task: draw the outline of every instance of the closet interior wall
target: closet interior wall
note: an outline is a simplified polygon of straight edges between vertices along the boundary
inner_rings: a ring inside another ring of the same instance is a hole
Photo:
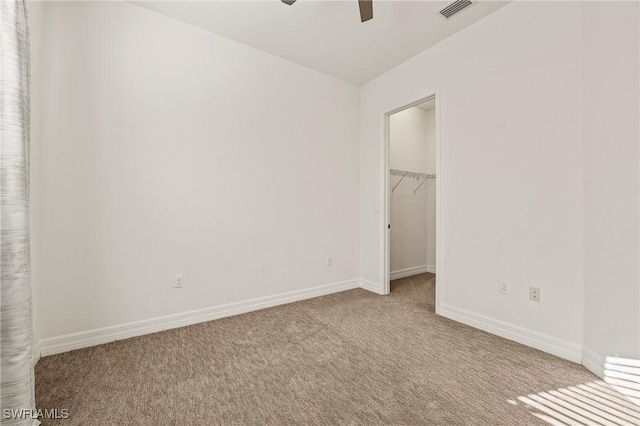
[[[401,175],[392,173],[390,177],[391,188],[397,185],[391,194],[391,280],[423,272],[435,272],[435,243],[436,229],[435,224],[436,178],[429,178],[423,183],[424,178],[408,176],[403,179]],[[427,174],[435,174],[435,109],[424,110],[418,107],[413,107],[390,116],[390,169]]]

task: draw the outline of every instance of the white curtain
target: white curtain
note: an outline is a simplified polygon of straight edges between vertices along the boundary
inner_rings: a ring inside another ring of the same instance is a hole
[[[34,377],[32,363],[32,323],[30,277],[29,206],[29,40],[25,1],[21,0],[0,0],[1,43],[0,48],[0,195],[0,379],[0,421],[4,424],[29,425],[40,424],[35,418]]]

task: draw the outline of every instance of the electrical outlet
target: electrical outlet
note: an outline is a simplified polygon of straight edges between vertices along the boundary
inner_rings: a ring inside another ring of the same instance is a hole
[[[182,288],[184,284],[184,276],[180,274],[181,275],[175,275],[174,280],[174,288]]]
[[[333,262],[332,258],[330,255],[328,258],[327,256],[327,261],[326,265],[328,266],[332,266]]]
[[[505,281],[500,281],[499,290],[500,293],[502,294],[509,295],[509,283]]]
[[[530,300],[536,302],[540,302],[540,297],[541,289],[537,287],[530,287]]]

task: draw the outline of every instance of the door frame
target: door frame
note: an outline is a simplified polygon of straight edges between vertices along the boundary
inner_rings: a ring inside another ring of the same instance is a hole
[[[436,272],[435,295],[435,310],[439,315],[443,292],[442,247],[443,243],[441,233],[442,220],[441,211],[442,188],[441,143],[441,98],[440,91],[438,87],[427,91],[424,95],[403,103],[396,107],[387,109],[381,116],[381,151],[382,151],[380,168],[381,174],[381,185],[383,211],[382,220],[382,243],[381,258],[383,285],[383,294],[390,294],[390,231],[389,227],[390,223],[391,192],[390,187],[390,116],[401,111],[408,109],[428,100],[435,98],[435,135],[436,191]]]

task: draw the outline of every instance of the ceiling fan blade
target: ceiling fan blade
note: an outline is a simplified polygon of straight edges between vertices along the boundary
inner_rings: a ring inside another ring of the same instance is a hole
[[[293,5],[291,4],[295,3],[296,0],[282,0],[282,2],[288,5]]]
[[[361,18],[361,22],[364,22],[369,20],[373,18],[373,0],[358,0]]]

